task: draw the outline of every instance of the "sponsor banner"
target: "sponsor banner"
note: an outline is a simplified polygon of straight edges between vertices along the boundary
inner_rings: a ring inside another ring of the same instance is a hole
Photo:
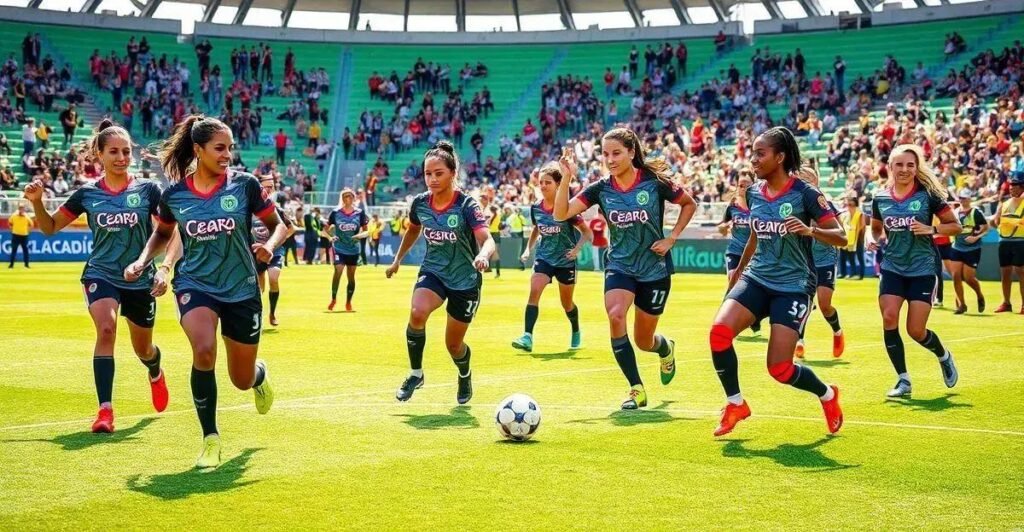
[[[30,261],[85,261],[92,251],[93,241],[91,232],[83,231],[64,231],[50,237],[46,237],[37,230],[29,234],[28,243]],[[10,232],[2,232],[0,236],[0,260],[9,262],[12,245]],[[19,248],[17,260],[21,260],[21,252]]]

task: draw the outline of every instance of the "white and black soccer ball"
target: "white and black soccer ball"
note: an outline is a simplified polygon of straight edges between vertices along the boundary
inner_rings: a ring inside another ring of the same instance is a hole
[[[530,438],[536,433],[541,421],[541,410],[537,402],[530,396],[521,393],[517,393],[507,397],[500,402],[495,413],[496,428],[503,437],[516,441],[524,441]]]

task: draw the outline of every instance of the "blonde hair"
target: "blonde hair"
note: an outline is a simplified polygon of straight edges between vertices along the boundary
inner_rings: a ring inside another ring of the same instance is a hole
[[[912,153],[916,159],[917,167],[917,171],[915,177],[916,181],[933,197],[946,201],[948,194],[946,188],[925,159],[924,153],[921,147],[915,144],[900,144],[893,149],[888,158],[890,166],[895,158],[905,153]],[[895,173],[890,167],[890,185],[895,184]]]

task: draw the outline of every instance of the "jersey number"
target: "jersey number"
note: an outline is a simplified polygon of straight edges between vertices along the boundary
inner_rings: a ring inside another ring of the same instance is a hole
[[[652,290],[652,298],[651,303],[654,305],[659,305],[664,304],[665,300],[667,296],[667,290]]]
[[[800,320],[803,319],[807,311],[807,305],[794,301],[791,308],[789,312],[790,315]]]
[[[474,317],[479,305],[479,300],[476,301],[469,301],[467,305],[467,317]]]

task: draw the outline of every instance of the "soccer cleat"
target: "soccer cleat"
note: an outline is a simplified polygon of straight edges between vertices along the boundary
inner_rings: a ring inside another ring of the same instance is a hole
[[[943,305],[943,301],[939,300],[935,300],[932,305],[933,308],[943,308],[944,304]]]
[[[843,413],[839,403],[840,391],[836,385],[828,385],[834,393],[834,397],[828,401],[821,401],[822,406],[829,432],[833,434],[839,431],[843,423]]]
[[[353,312],[353,308],[351,302],[346,302],[345,307],[346,312]]]
[[[221,442],[218,434],[211,434],[204,437],[201,452],[197,459],[195,467],[198,469],[210,469],[215,468],[220,465],[221,457]]]
[[[714,436],[721,436],[730,433],[739,422],[747,418],[751,415],[751,411],[745,400],[739,406],[728,402],[722,410],[722,415],[719,425],[714,432]]]
[[[94,433],[114,433],[114,417],[112,409],[108,408],[101,408],[98,412],[97,417],[92,425],[91,430]]]
[[[958,305],[956,309],[953,313],[955,315],[961,315],[966,313],[967,311],[967,306],[965,305]]]
[[[278,320],[277,320],[275,315],[270,315],[269,318],[269,322],[271,326],[278,326]]]
[[[985,305],[986,301],[983,297],[979,297],[977,301],[978,307],[978,311],[979,313],[983,313],[985,309]]]
[[[912,393],[912,389],[910,381],[903,379],[899,379],[895,387],[886,394],[888,398],[899,398],[910,397]]]
[[[582,337],[580,331],[576,331],[571,333],[571,339],[569,349],[572,350],[578,350],[582,348]]]
[[[461,405],[468,403],[471,399],[473,395],[472,380],[471,382],[472,371],[464,377],[459,374],[458,378],[457,402]]]
[[[940,361],[940,365],[942,372],[944,382],[947,388],[952,388],[957,384],[959,375],[952,355],[947,349],[945,352],[946,361]]]
[[[997,313],[1012,312],[1012,306],[1009,302],[1005,302],[1001,304],[996,309],[994,312]]]
[[[676,366],[674,354],[675,348],[675,344],[674,340],[667,340],[670,345],[670,354],[666,357],[660,357],[660,371],[661,381],[663,385],[668,385],[673,379],[676,373]]]
[[[415,390],[420,388],[424,385],[425,378],[411,375],[405,379],[396,393],[396,399],[403,402],[409,400],[412,396]]]
[[[262,367],[264,373],[264,377],[263,381],[260,385],[253,388],[254,392],[256,409],[261,414],[266,414],[270,409],[274,401],[274,393],[269,381],[269,373],[265,361],[258,359],[256,365]]]
[[[647,395],[642,385],[636,385],[631,387],[628,397],[621,405],[621,409],[626,410],[634,410],[647,406]]]
[[[512,342],[512,347],[516,349],[522,350],[526,352],[532,352],[533,347],[532,336],[528,333],[524,333],[523,335]]]
[[[155,380],[150,379],[152,403],[156,412],[162,412],[165,410],[169,400],[169,395],[163,370],[161,369],[158,378]]]
[[[845,337],[844,333],[840,330],[838,334],[833,335],[833,358],[839,358],[843,355],[845,348]]]
[[[805,354],[805,348],[803,340],[798,340],[794,352],[794,356],[799,359],[803,359]]]
[[[329,304],[327,308],[329,312],[330,311],[334,311],[333,310],[336,304],[336,299],[331,299]]]

